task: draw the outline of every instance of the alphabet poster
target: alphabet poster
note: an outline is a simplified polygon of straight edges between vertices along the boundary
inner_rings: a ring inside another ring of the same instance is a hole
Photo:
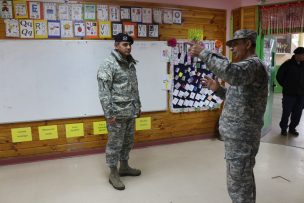
[[[138,37],[147,37],[147,25],[145,24],[138,24]]]
[[[13,1],[9,1],[3,0],[4,1],[0,1],[0,18],[9,19],[9,18],[13,18],[12,2]]]
[[[122,23],[112,23],[112,35],[115,36],[118,34],[123,32],[123,30]]]
[[[98,36],[98,27],[97,22],[93,21],[87,21],[86,24],[86,36],[89,38],[97,38]]]
[[[95,20],[96,18],[96,5],[92,4],[85,4],[84,7],[84,20]]]
[[[39,2],[29,2],[29,15],[31,19],[41,19],[41,3]]]
[[[72,20],[79,20],[77,21],[83,20],[83,13],[82,4],[71,4],[71,12]]]
[[[104,39],[106,38],[110,38],[112,37],[111,32],[111,22],[109,21],[99,21],[99,37]]]
[[[15,18],[28,18],[27,7],[26,1],[15,1],[13,2],[14,6],[14,10]]]
[[[103,21],[107,21],[109,20],[109,16],[108,12],[109,13],[108,9],[108,5],[97,5],[97,19]]]
[[[85,23],[82,21],[75,21],[74,24],[74,33],[75,37],[84,37],[85,35]]]
[[[152,22],[152,9],[150,8],[143,8],[142,11],[142,23],[146,23],[151,24]]]
[[[73,22],[70,20],[62,20],[61,23],[61,37],[64,38],[70,38],[74,37],[73,30]]]
[[[58,19],[61,20],[70,20],[71,18],[70,8],[68,4],[59,4],[58,7]]]
[[[110,19],[109,17],[110,21],[115,22],[120,21],[120,7],[118,6],[109,6],[109,11]]]
[[[142,22],[142,8],[131,8],[131,21],[134,22]]]
[[[48,22],[48,34],[49,38],[60,38],[61,36],[61,30],[60,21],[56,21],[50,20]]]
[[[6,19],[4,20],[6,32],[6,37],[18,37],[20,36],[19,29],[19,24],[18,20],[14,19]]]
[[[35,38],[40,38],[38,39],[44,38],[48,38],[48,36],[47,21],[45,20],[34,20],[34,34]]]
[[[56,7],[57,9],[56,3],[52,3],[46,2],[44,4],[43,2],[44,12],[44,19],[47,20],[57,20],[57,11]]]
[[[20,32],[20,38],[34,38],[33,25],[33,20],[19,20]]]
[[[153,22],[159,24],[163,23],[162,22],[162,10],[157,8],[153,8]]]

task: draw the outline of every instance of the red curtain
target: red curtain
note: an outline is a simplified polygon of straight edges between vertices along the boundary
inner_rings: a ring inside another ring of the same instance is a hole
[[[265,34],[280,34],[295,33],[304,32],[304,3],[302,0],[301,2],[289,3],[277,5],[263,6],[260,7],[261,15],[261,25],[262,33]]]

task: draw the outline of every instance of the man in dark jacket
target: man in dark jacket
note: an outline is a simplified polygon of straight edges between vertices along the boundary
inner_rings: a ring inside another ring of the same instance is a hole
[[[287,136],[287,128],[289,128],[289,132],[291,135],[298,136],[299,134],[296,129],[300,121],[304,104],[304,47],[299,47],[294,50],[294,54],[291,59],[287,60],[281,65],[279,69],[276,77],[279,84],[283,87],[283,91],[282,108],[283,108],[282,115],[280,123],[281,131],[281,136]],[[289,117],[290,117],[290,122],[288,126]]]

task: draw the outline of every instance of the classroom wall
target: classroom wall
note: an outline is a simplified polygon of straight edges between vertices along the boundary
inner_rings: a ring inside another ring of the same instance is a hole
[[[34,157],[39,159],[42,156],[51,156],[56,155],[60,156],[69,155],[74,152],[81,153],[104,148],[106,143],[107,135],[93,135],[93,122],[104,120],[104,117],[90,117],[88,118],[78,118],[58,120],[50,120],[34,122],[14,123],[4,124],[0,125],[0,161],[15,160],[22,158]],[[206,138],[215,136],[216,132],[216,125],[220,114],[220,110],[185,113],[172,113],[169,110],[162,112],[143,113],[142,117],[151,117],[152,123],[152,130],[137,131],[135,138],[136,142],[135,146],[141,144],[149,144],[157,142],[172,141],[195,138]],[[181,6],[166,4],[145,3],[118,1],[114,3],[124,6],[132,6],[166,8],[173,8],[182,10],[183,20],[183,25],[160,25],[160,36],[159,40],[166,40],[174,37],[178,39],[186,39],[187,37],[189,28],[203,28],[206,39],[218,39],[222,41],[226,41],[226,10],[220,9],[212,9]],[[33,141],[17,143],[12,143],[11,134],[11,128],[18,128],[21,127],[31,127],[33,136]],[[40,141],[38,137],[38,127],[44,125],[58,125],[59,138],[57,139]],[[71,123],[84,123],[85,137],[66,138],[65,131],[65,125]],[[3,21],[1,19],[0,24],[0,38],[5,40],[5,33]],[[114,1],[102,1],[105,3]]]

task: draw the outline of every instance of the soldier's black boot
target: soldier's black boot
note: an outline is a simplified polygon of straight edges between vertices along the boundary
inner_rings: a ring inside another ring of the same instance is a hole
[[[119,190],[123,190],[125,189],[125,185],[123,183],[120,179],[120,177],[118,173],[117,167],[110,167],[111,172],[110,173],[109,178],[109,182],[115,189]]]
[[[133,168],[132,168],[128,165],[128,161],[127,160],[124,160],[120,161],[119,175],[122,176],[137,176],[141,175],[141,170]]]

